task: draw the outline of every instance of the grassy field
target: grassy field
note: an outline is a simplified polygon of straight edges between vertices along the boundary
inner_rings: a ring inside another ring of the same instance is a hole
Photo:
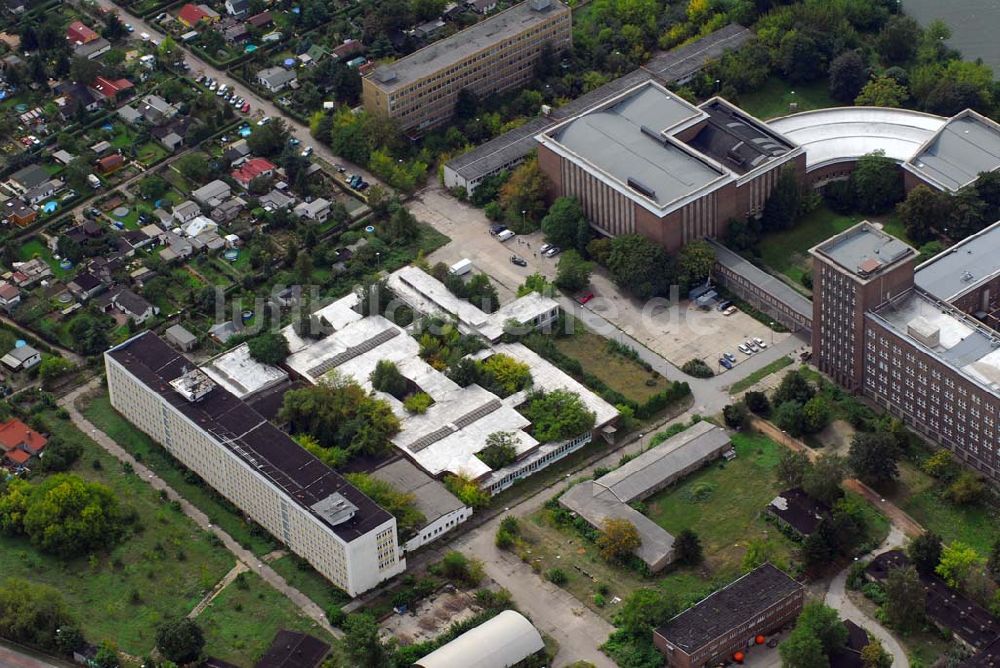
[[[49,248],[37,237],[32,237],[18,248],[18,256],[21,261],[27,261],[37,257],[46,262],[52,270],[54,276],[58,278],[65,278],[72,274],[74,269],[65,270],[59,266],[59,262],[55,260]]]
[[[759,90],[739,96],[735,102],[742,108],[758,118],[765,120],[800,112],[823,108],[843,106],[829,96],[828,83],[825,79],[807,84],[792,84],[772,76]],[[797,104],[797,110],[791,110],[789,106],[792,102]]]
[[[232,555],[196,526],[177,509],[163,501],[148,484],[133,474],[124,473],[118,463],[67,421],[49,413],[44,415],[49,433],[83,444],[84,454],[72,471],[85,479],[109,485],[123,504],[135,509],[139,517],[140,531],[106,553],[66,561],[40,553],[25,539],[6,536],[0,537],[0,559],[4,560],[4,577],[18,577],[55,586],[61,593],[87,638],[95,643],[105,639],[113,639],[123,651],[137,655],[147,654],[154,646],[155,627],[165,619],[187,614],[194,606],[235,563]]]
[[[102,393],[82,400],[81,411],[91,422],[155,472],[180,494],[208,515],[211,520],[222,528],[241,544],[261,556],[275,549],[276,545],[264,532],[254,535],[238,511],[212,492],[207,486],[189,482],[179,465],[166,451],[130,424],[111,407],[107,394]]]
[[[258,575],[248,572],[242,576],[242,582],[235,582],[227,587],[205,610],[197,619],[206,639],[205,654],[230,662],[238,666],[251,666],[256,663],[281,629],[306,632],[329,643],[333,640],[310,619],[306,617],[286,598],[263,581]]]
[[[286,579],[288,583],[306,594],[325,611],[333,607],[340,607],[351,600],[347,593],[335,587],[306,563],[293,555],[288,555],[270,563],[271,567]]]
[[[784,356],[755,371],[732,384],[729,389],[730,394],[734,395],[743,391],[754,385],[764,378],[792,364],[793,360],[789,356]]]
[[[665,389],[667,382],[663,377],[658,375],[655,380],[655,385],[647,386],[646,381],[653,377],[640,364],[620,354],[610,351],[607,346],[607,339],[582,327],[576,327],[574,335],[554,339],[555,345],[562,353],[579,361],[585,371],[597,377],[612,389],[641,404],[651,396]]]

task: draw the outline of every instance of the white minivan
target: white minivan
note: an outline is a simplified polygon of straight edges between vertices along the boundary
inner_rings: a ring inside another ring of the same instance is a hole
[[[516,236],[515,232],[508,229],[505,229],[497,234],[496,237],[499,241],[504,242],[508,241]]]

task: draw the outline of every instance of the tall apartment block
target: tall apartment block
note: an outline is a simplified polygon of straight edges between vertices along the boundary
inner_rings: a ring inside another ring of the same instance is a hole
[[[532,79],[535,65],[546,43],[557,52],[571,44],[571,10],[558,0],[527,0],[451,36],[434,43],[390,64],[381,66],[363,80],[363,104],[369,112],[397,120],[400,128],[418,133],[449,120],[452,116],[459,91],[467,89],[483,97],[523,85]]]
[[[917,251],[865,221],[812,249],[814,308],[812,330],[814,359],[819,368],[849,390],[862,392],[919,432],[955,453],[956,457],[993,480],[1000,483],[1000,332],[996,330],[1000,308],[1000,222],[917,266]]]
[[[257,523],[309,563],[325,577],[354,597],[406,569],[397,541],[396,521],[392,516],[265,419],[260,414],[193,365],[153,333],[145,332],[104,353],[110,397],[113,407]]]

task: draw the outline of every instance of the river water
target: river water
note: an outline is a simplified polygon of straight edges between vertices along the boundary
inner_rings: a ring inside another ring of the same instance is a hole
[[[952,37],[948,45],[961,51],[964,58],[970,60],[980,58],[993,69],[995,77],[1000,77],[1000,0],[902,0],[902,7],[904,11],[924,25],[935,19],[942,19],[952,30]]]

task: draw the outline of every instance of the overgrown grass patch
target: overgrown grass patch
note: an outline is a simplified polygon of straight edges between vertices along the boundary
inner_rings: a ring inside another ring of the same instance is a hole
[[[556,347],[562,353],[579,361],[585,372],[594,375],[612,389],[640,404],[667,387],[668,381],[657,373],[655,377],[638,362],[608,348],[608,339],[582,327],[576,327],[573,335],[553,339]]]

